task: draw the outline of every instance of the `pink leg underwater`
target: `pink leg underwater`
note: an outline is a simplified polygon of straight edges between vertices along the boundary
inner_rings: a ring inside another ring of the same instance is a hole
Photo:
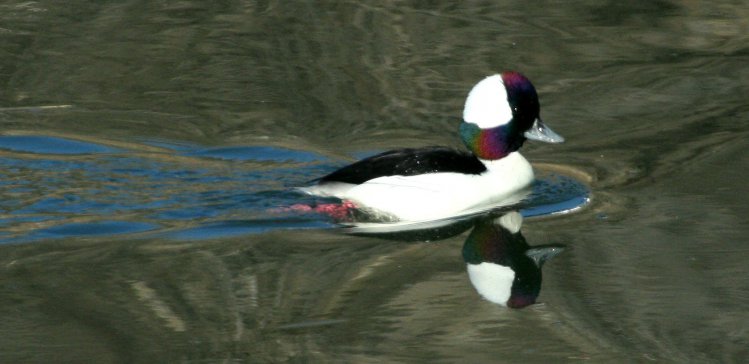
[[[326,215],[336,220],[345,220],[350,219],[352,210],[357,207],[350,201],[344,201],[340,203],[321,204],[312,206],[303,204],[295,204],[288,207],[274,210],[278,212],[286,212],[290,211],[299,212],[314,212]]]

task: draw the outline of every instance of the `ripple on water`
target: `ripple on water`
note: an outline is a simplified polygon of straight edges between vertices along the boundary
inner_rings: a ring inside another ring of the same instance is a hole
[[[208,148],[193,145],[164,143],[148,145],[159,150],[150,154],[134,146],[137,153],[88,142],[47,136],[0,136],[0,148],[6,151],[0,157],[0,242],[13,243],[42,239],[96,236],[128,236],[148,234],[165,234],[172,239],[189,240],[252,234],[281,229],[316,229],[336,226],[329,217],[312,213],[304,214],[282,209],[295,204],[313,204],[327,201],[296,193],[292,189],[332,170],[341,164],[315,153],[270,146],[247,146]],[[518,207],[524,216],[549,215],[573,211],[588,202],[589,194],[586,185],[565,174],[541,169],[531,194]]]
[[[0,149],[3,149],[15,152],[31,153],[38,154],[52,154],[69,155],[84,154],[107,153],[114,153],[118,151],[117,149],[97,144],[81,141],[57,137],[29,135],[5,135],[0,137]]]
[[[116,235],[123,234],[130,234],[143,232],[156,229],[159,226],[155,224],[126,221],[98,221],[100,222],[82,223],[69,223],[39,230],[37,236],[43,236],[58,237],[81,236]]]
[[[518,206],[519,210],[524,217],[544,216],[569,213],[573,212],[587,205],[590,200],[590,193],[589,189],[586,185],[570,176],[555,172],[541,170],[537,172],[537,178],[533,186],[532,193]]]
[[[185,155],[194,157],[213,158],[228,160],[245,161],[267,161],[283,163],[284,162],[295,162],[299,163],[319,161],[320,156],[314,153],[275,147],[263,146],[236,146],[234,147],[219,147],[195,150],[185,153]]]

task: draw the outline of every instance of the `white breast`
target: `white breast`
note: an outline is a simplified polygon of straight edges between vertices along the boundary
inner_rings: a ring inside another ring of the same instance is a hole
[[[318,195],[332,196],[351,201],[358,206],[376,210],[404,221],[423,221],[451,217],[480,210],[487,207],[516,203],[524,197],[520,192],[534,180],[533,171],[526,159],[516,151],[498,161],[483,161],[487,167],[487,171],[479,175],[455,173],[434,173],[411,176],[391,176],[376,178],[359,185],[337,184],[330,186],[321,186],[305,189],[307,193]]]

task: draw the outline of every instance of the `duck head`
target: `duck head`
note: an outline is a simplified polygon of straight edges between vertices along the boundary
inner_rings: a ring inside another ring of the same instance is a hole
[[[499,159],[519,149],[527,139],[559,144],[565,140],[545,125],[540,118],[540,107],[536,90],[529,80],[521,74],[516,72],[505,72],[487,77],[475,85],[469,93],[465,105],[463,115],[463,121],[460,126],[460,135],[466,146],[479,158],[487,160],[494,160]]]

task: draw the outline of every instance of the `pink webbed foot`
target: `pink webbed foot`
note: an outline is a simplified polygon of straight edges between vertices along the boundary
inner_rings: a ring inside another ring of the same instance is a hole
[[[275,211],[284,212],[290,211],[307,213],[308,212],[314,212],[329,216],[335,220],[346,220],[350,219],[352,210],[357,207],[350,201],[344,201],[340,203],[333,203],[313,205],[299,204],[295,204],[285,208],[278,209]]]

